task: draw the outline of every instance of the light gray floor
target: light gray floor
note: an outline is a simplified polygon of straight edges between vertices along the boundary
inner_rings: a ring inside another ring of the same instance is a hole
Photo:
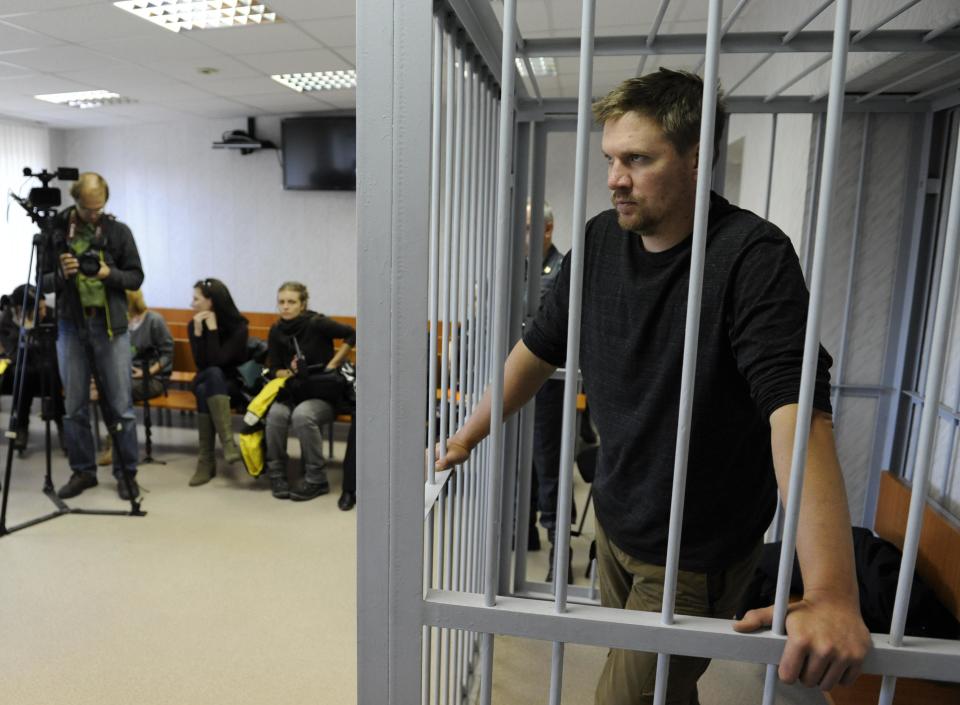
[[[187,428],[154,428],[154,456],[169,461],[167,466],[151,465],[141,467],[146,518],[67,516],[0,538],[0,705],[170,704],[347,704],[356,702],[355,511],[341,513],[336,506],[340,485],[339,462],[332,467],[332,494],[303,503],[273,500],[265,480],[251,480],[241,468],[228,474],[220,460],[220,475],[205,487],[187,487],[195,457],[195,431]],[[7,526],[50,512],[54,506],[40,493],[43,471],[40,426],[35,419],[29,457],[15,462]],[[100,485],[69,502],[75,507],[123,509],[109,471],[100,469]],[[54,453],[54,483],[63,484],[69,474],[64,456]],[[341,459],[345,447],[338,442],[334,457]]]

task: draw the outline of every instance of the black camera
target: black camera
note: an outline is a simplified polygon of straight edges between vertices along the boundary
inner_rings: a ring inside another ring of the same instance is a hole
[[[101,266],[100,251],[90,249],[76,256],[79,266],[79,271],[84,275],[88,277],[95,277],[99,271]]]

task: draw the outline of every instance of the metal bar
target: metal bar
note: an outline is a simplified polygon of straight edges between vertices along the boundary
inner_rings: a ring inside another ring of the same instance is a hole
[[[843,88],[845,76],[850,17],[850,0],[837,0],[834,33],[833,61],[826,124],[824,159],[818,204],[818,211],[804,351],[789,484],[784,515],[784,525],[772,629],[778,635],[785,635],[785,623],[793,565],[810,427],[813,409],[813,396],[817,370],[828,230],[837,163],[839,158],[840,136],[843,113]],[[777,679],[775,662],[767,666],[764,688],[763,705],[773,705]]]
[[[452,628],[482,624],[497,634],[544,641],[557,641],[640,651],[666,650],[677,654],[710,658],[722,653],[727,658],[744,662],[761,663],[780,658],[786,638],[768,630],[751,634],[738,634],[732,628],[731,621],[692,616],[685,616],[672,625],[663,625],[658,613],[629,610],[612,610],[600,606],[582,605],[559,616],[550,602],[502,595],[494,608],[485,606],[482,596],[434,591],[427,595],[423,608],[423,618],[427,624]],[[874,634],[873,647],[864,660],[863,669],[866,673],[890,673],[898,676],[956,682],[960,681],[956,664],[960,654],[960,641],[910,637],[910,648],[896,648],[887,643],[885,634]]]
[[[367,370],[358,382],[357,424],[358,508],[357,541],[364,548],[357,556],[358,604],[365,605],[358,615],[358,661],[372,670],[357,685],[358,705],[409,705],[421,699],[422,569],[424,416],[423,391],[427,385],[425,325],[429,272],[430,161],[423,157],[431,151],[431,82],[422,80],[431,65],[432,3],[427,0],[359,1],[357,5],[357,66],[368,79],[357,90],[357,128],[366,138],[357,145],[358,356],[360,368]],[[405,546],[405,561],[390,561],[396,546]]]
[[[897,647],[902,646],[907,611],[915,568],[922,525],[927,483],[933,461],[933,451],[937,421],[936,417],[937,403],[925,403],[922,411],[917,459],[915,464],[907,526],[890,634],[890,645]],[[944,249],[936,307],[936,313],[925,387],[925,391],[931,402],[938,402],[941,388],[948,346],[960,251],[960,129],[957,130],[958,145],[955,153]],[[884,675],[879,705],[891,705],[896,683],[895,677]]]
[[[560,615],[567,610],[567,588],[574,453],[577,414],[576,403],[577,398],[581,324],[582,284],[583,280],[587,177],[590,147],[593,58],[593,45],[595,30],[595,0],[584,0],[582,4],[578,100],[578,124],[576,144],[574,196],[571,229],[572,250],[570,265],[569,295],[559,479],[554,546],[554,571],[555,611]],[[549,705],[560,705],[562,690],[564,644],[556,640],[552,646],[552,657]]]
[[[723,53],[815,53],[830,52],[832,32],[811,31],[799,34],[787,44],[783,43],[783,34],[779,32],[731,32],[723,39]],[[648,48],[642,35],[603,36],[595,38],[595,56],[621,56],[695,54],[701,53],[705,38],[704,34],[670,34],[658,36],[654,45]],[[927,42],[923,42],[924,30],[879,30],[852,46],[851,51],[866,52],[957,51],[960,47],[960,35],[950,33]],[[580,37],[551,37],[525,40],[525,49],[533,56],[576,56]]]
[[[750,0],[740,0],[723,23],[720,30],[720,40],[726,35]],[[702,55],[693,72],[698,74],[703,66],[705,58]]]
[[[834,0],[825,0],[821,5],[797,25],[783,36],[781,41],[784,44],[791,42],[797,35],[828,7],[833,4]]]
[[[804,275],[807,279],[812,266],[814,247],[814,240],[813,236],[816,230],[818,206],[818,199],[822,170],[824,145],[825,115],[821,113],[817,115],[817,120],[814,128],[815,134],[813,173],[813,185],[809,192],[805,208],[805,229],[801,246],[800,260]]]
[[[435,16],[433,20],[432,57],[431,149],[430,194],[430,229],[428,303],[429,320],[427,407],[428,434],[425,461],[428,487],[436,486],[436,476],[433,456],[436,443],[437,378],[438,300],[439,272],[440,169],[443,50],[443,27],[441,18]],[[433,511],[434,503],[426,501],[428,517],[424,526],[425,543],[424,548],[424,579],[425,591],[433,586],[435,515]],[[430,705],[430,693],[433,627],[424,627],[422,635],[421,668],[421,705]]]
[[[933,40],[957,26],[960,22],[960,17],[958,17],[945,24],[925,34],[922,40],[925,42]]]
[[[440,416],[439,429],[440,457],[445,456],[447,439],[449,435],[450,346],[452,341],[451,326],[451,284],[453,224],[453,202],[454,198],[453,177],[454,171],[456,102],[455,93],[456,88],[455,73],[455,42],[453,34],[448,31],[445,52],[445,95],[446,107],[444,135],[445,139],[444,154],[444,200],[443,249],[444,257],[441,273],[442,278],[441,291],[441,308],[443,319],[441,323],[442,338],[440,396]]]
[[[897,428],[901,415],[902,394],[904,390],[907,355],[911,339],[909,322],[918,295],[916,283],[919,266],[925,206],[933,124],[933,113],[928,113],[914,120],[914,134],[908,153],[912,156],[906,180],[905,210],[900,233],[900,249],[891,305],[891,323],[888,334],[882,380],[891,388],[891,394],[881,403],[876,435],[876,444],[881,450],[873,456],[880,458],[879,464],[873,465],[864,502],[864,526],[872,527],[879,488],[879,470],[892,467],[897,438]],[[882,414],[884,403],[889,410]]]
[[[771,132],[768,162],[766,189],[764,207],[764,219],[769,220],[770,205],[771,201],[773,178],[775,158],[778,118],[778,116],[775,112],[772,116],[771,127]]]
[[[692,238],[689,282],[674,467],[661,616],[661,622],[668,625],[674,623],[676,591],[679,568],[680,547],[690,442],[690,428],[692,416],[699,340],[703,276],[710,197],[710,180],[706,177],[711,173],[713,152],[709,147],[714,144],[722,0],[710,0],[708,12],[707,36],[699,144],[705,146],[699,150],[695,208]],[[654,705],[665,705],[670,663],[670,654],[661,650],[657,658]]]
[[[507,281],[509,260],[510,170],[512,163],[515,94],[516,0],[504,0],[501,81],[502,86],[499,115],[498,176],[497,175],[495,266],[496,283],[493,289],[493,313],[492,348],[490,352],[491,401],[490,434],[487,444],[489,454],[487,488],[488,502],[485,531],[485,574],[484,599],[487,606],[495,606],[499,564],[497,553],[500,524],[495,509],[502,490],[501,486],[503,462],[503,365],[506,355]],[[490,705],[492,696],[493,651],[493,635],[485,632],[482,639],[481,690],[480,701],[482,705]]]
[[[922,92],[906,98],[905,102],[910,103],[924,99],[928,97],[945,91],[956,86],[960,86],[960,79],[955,79]]]
[[[726,97],[728,98],[747,80],[772,57],[775,55],[772,51],[766,54],[755,64],[748,71],[735,85],[726,92]]]
[[[527,73],[527,77],[533,87],[534,93],[538,102],[542,102],[543,98],[531,63],[528,55],[524,52],[522,59]]]
[[[858,104],[883,93],[887,92],[892,88],[903,83],[914,79],[959,58],[960,54],[953,54],[943,59],[889,83],[856,99]]]
[[[446,568],[447,548],[445,529],[447,521],[447,505],[444,500],[444,496],[450,485],[444,484],[437,501],[436,552],[437,557],[436,574],[436,583],[440,589],[444,589],[443,580]],[[442,674],[442,651],[443,641],[446,630],[442,628],[438,630],[435,642],[435,672],[431,683],[433,694],[432,702],[439,705],[440,701]]]
[[[670,0],[661,0],[654,21],[648,34],[645,40],[645,46],[652,47],[656,41],[657,35],[662,24]],[[649,55],[644,53],[640,61],[636,74],[638,76],[643,75],[646,62]]]
[[[832,398],[834,424],[838,426],[840,417],[838,404],[841,387],[845,384],[846,360],[849,344],[849,326],[852,313],[856,270],[858,258],[864,195],[864,185],[871,114],[867,113],[864,118],[853,219],[850,252],[848,263],[847,282],[844,310],[841,327],[840,347],[837,360],[836,384],[833,390]]]
[[[433,32],[433,84],[431,122],[430,231],[428,303],[430,336],[428,358],[429,362],[427,404],[428,408],[427,477],[430,484],[435,484],[435,466],[431,461],[436,441],[436,424],[437,400],[435,391],[437,387],[437,375],[438,305],[440,230],[440,187],[441,121],[442,97],[443,44],[444,33],[441,18],[435,16]]]
[[[920,0],[909,0],[904,5],[872,24],[856,33],[850,40],[853,45],[860,41],[900,15],[907,10],[920,2]]]
[[[798,82],[831,60],[831,55],[826,55],[818,60],[769,94],[764,98],[764,102],[769,102],[773,99],[778,96],[784,91]]]
[[[460,279],[462,260],[461,244],[463,240],[462,213],[463,209],[464,169],[463,165],[464,135],[468,111],[465,92],[465,75],[466,53],[464,43],[460,42],[457,50],[455,98],[454,102],[456,115],[455,122],[453,184],[453,205],[451,219],[452,232],[449,312],[452,318],[449,331],[450,335],[449,377],[450,381],[449,394],[449,435],[458,428],[460,402],[458,396],[462,399],[460,381],[460,357],[462,330],[462,322],[460,317],[462,310]]]

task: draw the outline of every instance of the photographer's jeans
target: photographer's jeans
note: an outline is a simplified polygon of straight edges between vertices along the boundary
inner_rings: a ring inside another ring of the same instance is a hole
[[[109,337],[104,314],[99,314],[86,320],[93,358],[101,385],[99,393],[111,417],[120,423],[120,431],[115,437],[113,456],[115,475],[121,472],[136,473],[138,450],[136,423],[132,399],[131,350],[128,332]],[[62,317],[59,322],[57,347],[59,367],[65,394],[64,432],[69,464],[74,472],[97,473],[94,443],[90,421],[90,389],[91,373],[90,362],[82,344],[77,324]]]

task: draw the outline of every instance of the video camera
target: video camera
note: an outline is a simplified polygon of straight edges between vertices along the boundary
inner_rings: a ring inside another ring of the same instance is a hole
[[[53,173],[43,170],[38,174],[33,172],[29,167],[24,167],[22,172],[24,176],[38,178],[43,186],[32,188],[28,198],[24,199],[11,192],[10,196],[25,209],[34,221],[39,223],[37,217],[56,214],[56,208],[61,205],[61,194],[59,189],[48,186],[53,179],[59,179],[63,181],[74,181],[78,179],[80,171],[76,168],[60,167]]]

